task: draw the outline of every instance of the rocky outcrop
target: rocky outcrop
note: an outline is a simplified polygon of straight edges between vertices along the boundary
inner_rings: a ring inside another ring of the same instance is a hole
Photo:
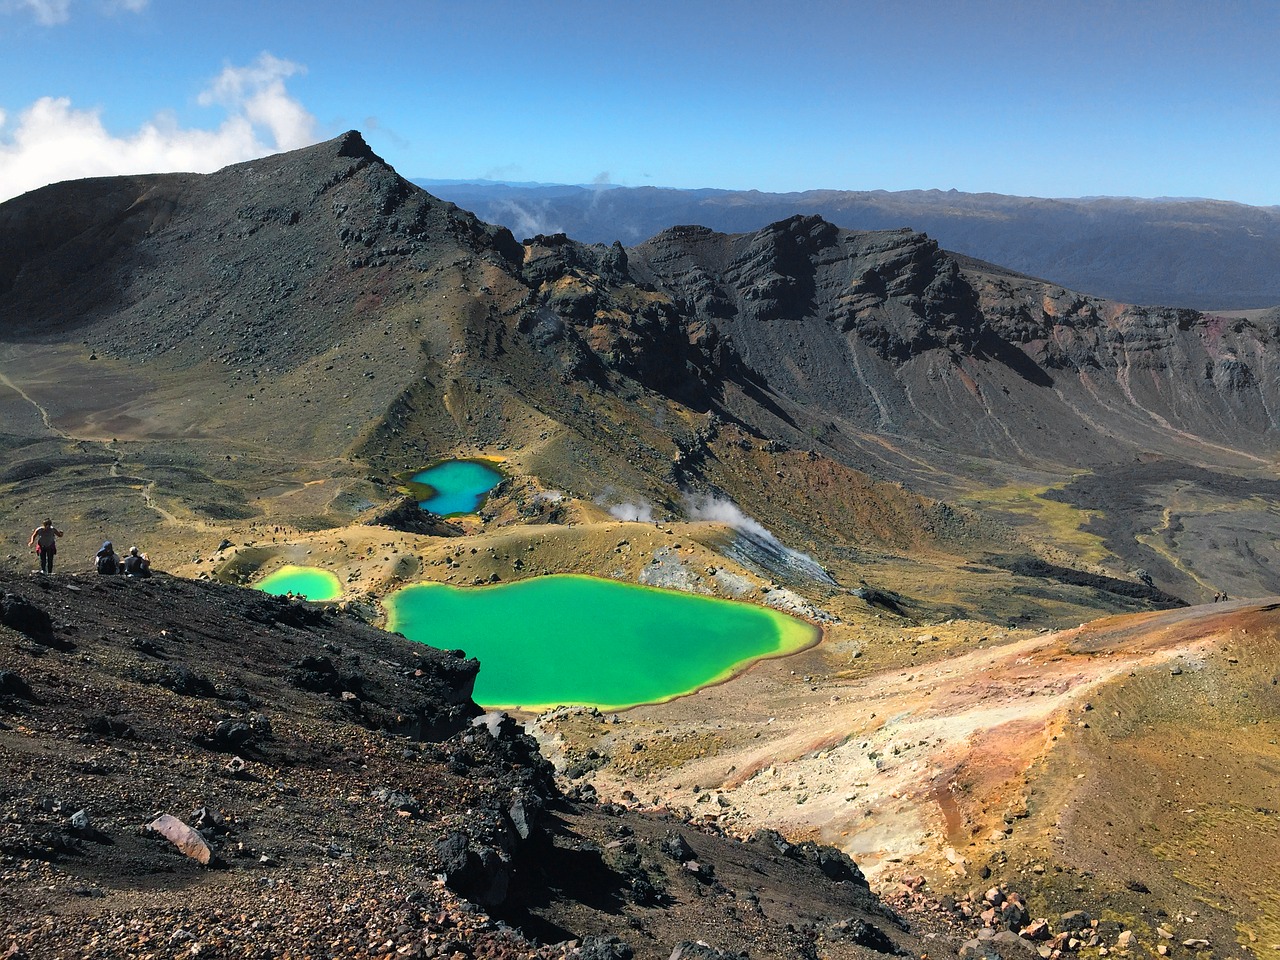
[[[705,409],[718,372],[712,367],[717,358],[715,333],[694,325],[683,301],[635,282],[629,268],[629,255],[620,245],[587,247],[561,235],[537,236],[526,242],[520,279],[531,288],[529,304],[520,321],[520,329],[538,348],[555,354],[565,374],[604,385],[625,377],[689,405]]]
[[[402,496],[372,510],[359,519],[367,525],[385,526],[399,531],[434,536],[452,537],[461,536],[464,532],[461,527],[421,507],[417,500],[409,496]]]
[[[46,610],[18,594],[0,593],[0,623],[37,641],[45,641],[53,638],[53,625],[51,617]]]

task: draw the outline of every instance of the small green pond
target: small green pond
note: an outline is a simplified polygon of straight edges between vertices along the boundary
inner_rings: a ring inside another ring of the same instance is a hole
[[[503,476],[489,464],[474,460],[454,460],[443,462],[413,475],[409,483],[418,487],[423,498],[419,503],[423,508],[443,516],[473,513],[477,510],[489,492],[501,482]]]
[[[448,649],[459,648],[482,662],[473,698],[487,708],[541,710],[560,705],[587,705],[613,710],[669,700],[731,677],[758,659],[795,652],[819,640],[818,627],[763,607],[578,575],[555,575],[494,586],[460,588],[430,582],[408,586],[387,596],[388,630],[399,631],[409,639]]]
[[[270,594],[281,596],[291,594],[313,601],[330,601],[342,597],[342,586],[337,576],[329,571],[314,567],[291,565],[285,565],[274,571],[257,584],[257,589]]]

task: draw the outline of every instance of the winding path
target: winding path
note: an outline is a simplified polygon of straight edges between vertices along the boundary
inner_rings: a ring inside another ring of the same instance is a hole
[[[33,406],[38,413],[43,424],[50,433],[64,439],[77,439],[53,425],[47,410],[26,392],[22,387],[17,384],[6,374],[0,371],[0,383],[12,390],[25,401]]]
[[[176,526],[203,531],[215,529],[203,521],[182,519],[158,504],[154,495],[156,482],[143,477],[121,474],[122,455],[113,441],[94,440],[77,437],[55,426],[47,409],[6,373],[0,370],[0,384],[12,391],[36,410],[45,429],[53,436],[70,441],[99,444],[114,456],[109,471],[110,477],[140,484],[139,492],[146,507],[160,516],[164,522]]]

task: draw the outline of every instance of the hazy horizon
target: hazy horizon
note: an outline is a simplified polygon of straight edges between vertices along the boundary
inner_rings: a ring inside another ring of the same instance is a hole
[[[0,106],[0,200],[58,180],[124,173],[204,171],[361,129],[376,151],[408,177],[792,192],[815,190],[944,190],[1052,198],[1207,198],[1263,206],[1280,205],[1280,185],[1269,173],[1280,150],[1280,66],[1273,54],[1280,31],[1280,6],[1246,2],[1211,8],[1186,0],[1133,5],[1097,0],[1062,7],[1042,1],[980,0],[959,6],[930,0],[910,6],[817,0],[796,10],[760,0],[679,4],[664,0],[640,10],[583,3],[398,3],[380,0],[356,8],[332,1],[281,0],[266,7],[240,0],[205,6],[150,0],[0,0],[0,44],[8,69]]]

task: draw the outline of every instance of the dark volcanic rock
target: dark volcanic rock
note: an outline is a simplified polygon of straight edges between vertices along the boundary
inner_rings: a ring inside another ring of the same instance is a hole
[[[20,632],[37,641],[47,641],[53,638],[52,620],[45,610],[18,594],[2,593],[0,597],[0,623]]]
[[[35,695],[25,680],[16,673],[5,670],[0,670],[0,698],[7,699],[18,699],[33,702],[37,702]]]
[[[510,859],[494,848],[475,845],[463,832],[453,831],[436,844],[436,854],[450,888],[473,901],[487,907],[500,906],[506,899],[511,882]]]
[[[846,939],[878,953],[895,955],[901,952],[888,935],[878,927],[864,920],[857,918],[834,925],[828,935],[833,939]]]
[[[694,859],[696,855],[694,851],[683,836],[677,833],[670,833],[663,841],[661,847],[663,853],[670,858],[683,863]]]
[[[702,941],[691,941],[685,940],[676,944],[670,956],[670,960],[748,960],[749,954],[745,952],[718,949]]]
[[[162,686],[167,688],[180,695],[192,697],[211,697],[215,695],[216,689],[214,683],[207,678],[196,673],[186,666],[181,664],[177,664],[164,669],[157,682]]]
[[[378,508],[365,522],[370,525],[386,526],[396,530],[433,536],[441,536],[454,537],[463,535],[464,531],[461,527],[433,513],[422,508],[416,500],[408,495],[395,500],[383,507]]]
[[[1134,582],[1099,575],[1056,565],[1035,557],[1017,557],[998,557],[988,558],[987,562],[1021,576],[1048,579],[1067,584],[1091,587],[1117,596],[1138,599],[1149,603],[1160,610],[1187,605],[1186,601],[1161,591],[1148,582]]]
[[[329,657],[309,655],[298,661],[296,670],[290,674],[290,682],[302,689],[334,695],[340,695],[348,686]]]

